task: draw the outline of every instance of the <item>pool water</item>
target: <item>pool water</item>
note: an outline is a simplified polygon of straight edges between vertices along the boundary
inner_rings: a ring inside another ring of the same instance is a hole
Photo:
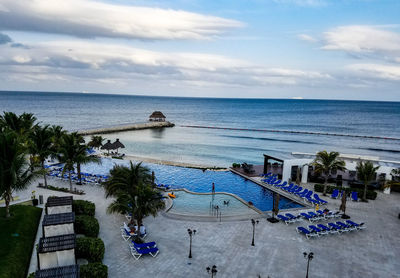
[[[252,215],[257,216],[258,214],[255,210],[251,209],[236,198],[227,194],[219,193],[212,195],[200,195],[188,193],[184,191],[175,191],[174,193],[176,197],[173,201],[173,205],[169,212],[173,213],[190,215],[211,216],[217,216],[217,211],[214,206],[218,206],[218,216],[220,212],[222,216],[229,216]],[[224,201],[229,203],[224,205]]]
[[[197,169],[179,167],[147,163],[141,164],[150,168],[150,170],[155,172],[156,182],[171,186],[171,188],[185,188],[190,191],[194,192],[203,193],[211,192],[212,188],[212,182],[215,182],[215,192],[225,192],[234,194],[247,202],[251,201],[255,207],[263,211],[271,211],[273,206],[273,200],[272,191],[269,190],[251,181],[245,179],[229,171],[204,171]],[[112,159],[108,158],[102,158],[102,164],[91,163],[81,166],[83,172],[107,175],[112,167],[116,164],[129,165],[129,161],[125,160]],[[302,205],[280,195],[279,208],[284,209],[303,207]]]

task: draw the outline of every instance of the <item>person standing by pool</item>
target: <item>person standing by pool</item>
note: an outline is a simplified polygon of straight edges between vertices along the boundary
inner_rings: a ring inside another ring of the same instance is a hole
[[[212,194],[215,194],[215,185],[213,181],[212,186]]]

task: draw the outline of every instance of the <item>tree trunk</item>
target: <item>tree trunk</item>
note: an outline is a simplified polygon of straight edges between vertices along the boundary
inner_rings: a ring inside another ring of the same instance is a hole
[[[10,198],[9,196],[5,196],[5,202],[6,214],[6,218],[9,218],[10,216],[9,208]]]
[[[79,185],[81,182],[81,164],[79,163],[77,163],[77,174]]]
[[[72,192],[72,184],[71,173],[69,170],[69,178],[70,188],[70,192]]]
[[[42,161],[42,168],[44,172],[44,184],[46,189],[48,187],[47,183],[47,179],[46,172],[44,166],[44,161]]]
[[[364,184],[365,188],[364,186],[363,199],[363,201],[366,201],[366,197],[367,187],[367,183]]]
[[[324,184],[323,191],[323,196],[326,196],[327,186],[327,176],[325,176]]]

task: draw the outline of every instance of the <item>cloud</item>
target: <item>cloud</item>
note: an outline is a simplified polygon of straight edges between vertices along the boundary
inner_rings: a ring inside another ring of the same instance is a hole
[[[344,51],[353,55],[360,56],[365,56],[399,62],[400,52],[400,34],[392,31],[388,31],[379,26],[354,25],[352,26],[344,26],[338,27],[323,34],[324,42],[322,49],[327,50],[335,50]]]
[[[33,1],[27,0],[2,0],[0,11],[0,29],[6,30],[29,31],[62,34],[88,38],[101,37],[112,37],[134,39],[167,40],[178,39],[208,39],[222,34],[231,29],[245,26],[241,22],[229,19],[178,10],[110,4],[87,0],[70,0],[66,1],[58,0],[37,0]]]
[[[12,42],[12,40],[8,35],[0,33],[0,44],[6,44]]]
[[[311,36],[306,34],[300,34],[296,36],[301,40],[311,42],[317,42],[318,40]]]
[[[276,68],[270,68],[258,65],[245,61],[218,55],[195,53],[161,52],[151,51],[126,46],[80,41],[56,41],[44,43],[31,44],[24,48],[15,48],[7,46],[0,46],[0,66],[8,70],[12,67],[14,76],[18,74],[20,68],[22,76],[33,75],[25,70],[33,68],[44,70],[41,75],[54,73],[65,78],[71,77],[105,80],[112,79],[116,82],[132,83],[132,80],[145,79],[152,82],[167,81],[185,82],[195,84],[220,84],[224,86],[245,86],[249,87],[273,85],[298,85],[303,86],[314,85],[331,78],[328,74],[311,71],[306,71],[294,69]]]
[[[355,74],[360,75],[365,78],[366,77],[367,77],[375,79],[380,79],[390,81],[400,81],[400,66],[394,66],[375,64],[352,64],[354,65],[349,65],[348,68],[349,69],[355,73]]]

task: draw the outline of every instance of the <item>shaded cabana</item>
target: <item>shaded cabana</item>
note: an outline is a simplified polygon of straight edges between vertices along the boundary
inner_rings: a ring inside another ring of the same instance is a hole
[[[113,143],[111,143],[111,140],[107,140],[107,142],[100,148],[103,150],[107,150],[109,154],[110,149],[111,150],[112,150],[116,149]]]
[[[76,240],[76,234],[70,234],[68,235],[56,236],[50,237],[40,238],[38,247],[37,251],[38,269],[44,269],[58,267],[74,265],[76,264],[75,254]]]
[[[118,138],[117,138],[115,142],[111,144],[114,146],[114,149],[117,149],[117,153],[118,153],[118,149],[121,148],[125,148],[124,144],[121,143]]]
[[[72,196],[67,196],[63,197],[50,197],[47,199],[46,208],[46,214],[52,214],[67,213],[71,213],[72,211],[72,206],[73,200]]]
[[[42,226],[43,236],[45,237],[49,237],[69,234],[73,234],[74,232],[74,228],[75,216],[74,212],[69,212],[71,213],[64,213],[45,215],[44,218],[42,222]]]
[[[79,265],[70,265],[68,266],[58,267],[39,270],[38,269],[35,273],[35,278],[79,278]]]
[[[164,114],[160,111],[154,111],[149,117],[149,121],[151,121],[164,122],[166,118]]]

